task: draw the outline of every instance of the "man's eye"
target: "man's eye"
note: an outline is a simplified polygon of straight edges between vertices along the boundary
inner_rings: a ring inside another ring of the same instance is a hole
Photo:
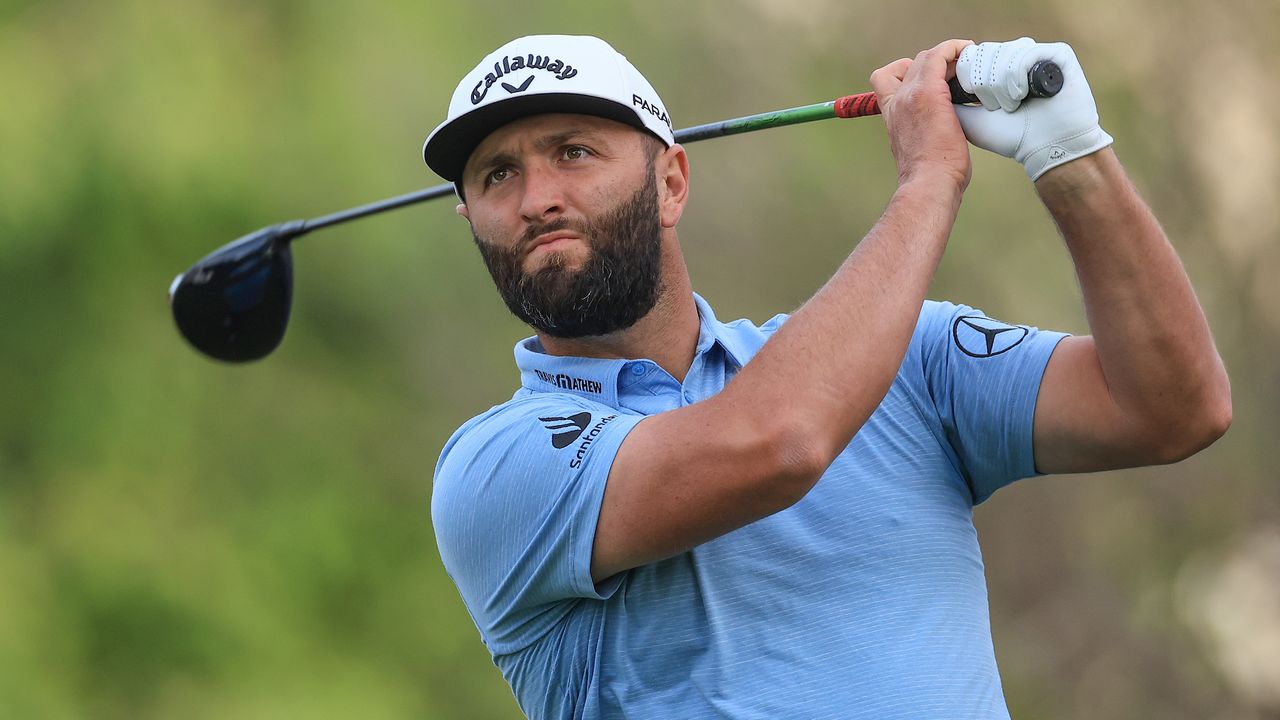
[[[502,182],[509,178],[510,174],[509,168],[502,167],[494,170],[487,174],[485,180],[486,186]]]
[[[579,159],[587,157],[592,153],[586,148],[579,145],[574,145],[566,148],[563,153],[564,159],[573,160]]]

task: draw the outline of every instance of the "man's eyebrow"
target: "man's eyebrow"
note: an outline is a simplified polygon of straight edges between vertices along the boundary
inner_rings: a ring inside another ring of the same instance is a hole
[[[571,128],[565,131],[541,137],[534,141],[534,147],[540,151],[550,149],[567,143],[572,140],[599,141],[601,135],[586,128]]]
[[[488,169],[491,168],[514,163],[516,159],[513,153],[505,151],[500,151],[487,155],[483,155],[476,159],[472,173],[482,173]]]
[[[601,142],[602,136],[588,128],[582,127],[574,127],[561,132],[541,136],[533,141],[534,149],[541,152],[575,141]],[[482,175],[490,169],[516,163],[518,159],[514,153],[504,150],[500,150],[491,154],[478,156],[474,163],[473,175],[478,174]]]

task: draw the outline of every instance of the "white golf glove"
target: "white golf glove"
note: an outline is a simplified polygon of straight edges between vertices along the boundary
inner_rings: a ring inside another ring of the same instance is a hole
[[[1114,141],[1100,126],[1095,102],[1085,76],[1072,49],[1065,43],[1037,43],[1030,38],[1025,37],[1009,42],[987,42],[963,48],[957,63],[957,78],[964,89],[978,97],[984,106],[955,106],[963,130],[971,143],[984,149],[1020,161],[1033,182],[1050,169],[1108,146]],[[1028,72],[1040,60],[1052,60],[1062,69],[1063,85],[1059,94],[1049,98],[1034,98],[1023,104],[1028,94]]]

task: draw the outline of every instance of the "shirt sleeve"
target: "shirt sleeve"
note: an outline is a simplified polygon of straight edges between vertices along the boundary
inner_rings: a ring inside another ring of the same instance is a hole
[[[1057,344],[1066,334],[998,321],[971,307],[946,303],[926,302],[917,328],[916,347],[922,356],[927,390],[939,417],[945,437],[958,458],[976,505],[1009,482],[1036,474],[1033,447],[1033,420],[1038,391],[1045,367]]]
[[[604,599],[617,589],[618,577],[596,586],[590,577],[590,560],[602,497],[613,459],[628,431],[644,417],[630,415],[572,396],[550,395],[514,400],[466,423],[446,444],[436,468],[432,496],[432,520],[442,560],[491,652],[497,656],[521,649],[546,633],[569,610],[567,601],[584,598]]]

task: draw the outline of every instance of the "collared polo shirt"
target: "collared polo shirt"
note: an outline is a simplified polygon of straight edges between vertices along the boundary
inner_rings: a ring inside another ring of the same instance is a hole
[[[983,567],[971,508],[1007,482],[1035,474],[1030,431],[1044,365],[1063,335],[996,321],[969,307],[926,301],[902,364],[884,400],[811,491],[795,505],[666,560],[636,568],[594,585],[589,574],[594,531],[612,460],[630,430],[647,416],[676,409],[718,393],[788,318],[782,314],[759,326],[744,320],[721,324],[703,299],[695,296],[701,322],[694,361],[682,383],[650,361],[548,356],[535,337],[522,340],[514,349],[523,384],[511,400],[466,422],[446,444],[436,469],[431,512],[441,557],[495,662],[530,718],[1008,718],[991,642]]]

